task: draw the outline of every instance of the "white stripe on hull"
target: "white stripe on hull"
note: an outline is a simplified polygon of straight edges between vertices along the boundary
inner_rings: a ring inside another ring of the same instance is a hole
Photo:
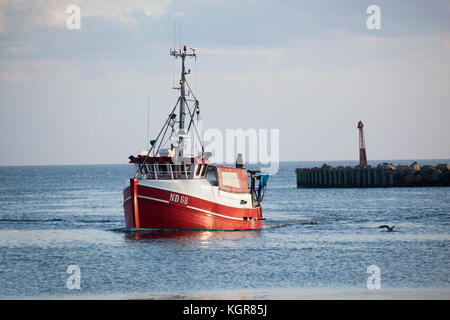
[[[241,221],[244,219],[242,218],[238,218],[227,216],[222,215],[217,213],[213,213],[213,212],[198,208],[187,205],[186,207],[192,209],[199,211],[216,216],[218,216],[224,218],[235,220]]]
[[[242,221],[243,219],[244,218],[239,218],[227,216],[213,212],[199,208],[187,205],[186,207],[190,209],[196,210],[204,213],[209,214],[220,217],[228,219]],[[157,201],[169,204],[169,201],[161,199],[150,197],[139,195],[138,194],[138,198],[140,198]],[[133,197],[128,197],[124,202],[125,205],[126,201],[130,200]]]
[[[161,202],[165,203],[169,203],[169,201],[161,199],[150,197],[139,195],[138,194],[138,198],[142,198],[152,200]]]
[[[186,207],[190,209],[196,210],[202,212],[216,216],[217,216],[229,219],[241,221],[244,219],[242,218],[237,218],[223,215],[206,210],[191,206],[187,205]],[[161,199],[150,197],[139,195],[138,194],[138,198],[148,199],[165,203],[169,204],[169,201]]]
[[[208,181],[204,179],[191,179],[189,180],[139,180],[138,184],[141,186],[154,188],[170,192],[174,192],[212,202],[234,208],[245,209],[252,209],[251,193],[233,193],[222,191],[218,187],[210,185]],[[241,204],[241,200],[245,200],[245,204]]]
[[[131,196],[127,197],[123,202],[123,206],[124,206],[126,202],[132,198]]]
[[[221,191],[216,187],[210,185],[207,181],[202,179],[204,181],[198,180],[191,185],[187,184],[186,181],[181,185],[161,183],[161,180],[156,180],[157,183],[151,183],[156,181],[154,180],[140,180],[138,182],[141,186],[153,188],[170,192],[175,192],[187,196],[192,196],[204,200],[215,203],[235,209],[244,209],[253,208],[251,205],[251,195],[246,193],[242,194],[233,194]],[[199,208],[187,205],[187,208],[226,219],[241,221],[244,219],[224,215]],[[168,204],[171,203],[167,200],[151,197],[140,195],[136,196],[139,198],[151,200]],[[124,200],[123,207],[128,200],[132,199],[131,195]],[[241,199],[248,202],[244,204],[240,203]],[[159,185],[165,186],[167,188],[160,187]],[[230,199],[230,195],[235,199]],[[238,205],[235,204],[239,201]],[[201,191],[207,191],[202,193]]]

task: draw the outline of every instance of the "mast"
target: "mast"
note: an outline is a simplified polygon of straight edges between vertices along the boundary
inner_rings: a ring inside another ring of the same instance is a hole
[[[185,113],[186,95],[186,91],[185,87],[186,79],[185,75],[190,73],[190,69],[187,73],[185,67],[185,57],[196,57],[195,50],[191,48],[192,53],[187,53],[187,48],[185,44],[182,50],[177,51],[175,50],[171,50],[170,54],[176,58],[180,57],[182,61],[182,66],[180,83],[180,87],[175,89],[180,89],[179,106],[179,134],[182,135],[184,131]],[[179,136],[179,144],[182,144],[183,140],[183,136]],[[179,156],[183,156],[183,148],[181,148]]]
[[[180,95],[176,103],[163,126],[159,132],[155,140],[150,141],[151,145],[142,163],[140,163],[135,175],[137,175],[143,168],[153,150],[153,157],[158,154],[167,132],[170,127],[173,133],[174,129],[176,115],[175,111],[178,104],[179,104],[179,145],[183,144],[183,138],[188,132],[184,131],[186,113],[185,108],[187,108],[189,112],[190,120],[187,131],[193,126],[200,141],[202,149],[202,153],[203,155],[204,147],[203,142],[199,134],[194,121],[195,112],[198,120],[199,112],[199,103],[192,91],[186,79],[185,75],[190,74],[190,69],[186,73],[185,64],[185,57],[192,57],[196,58],[195,48],[190,48],[191,53],[188,53],[186,45],[184,45],[182,50],[171,49],[169,54],[176,58],[181,57],[182,61],[182,66],[180,83],[180,87],[176,87],[172,88],[180,90]],[[192,95],[194,99],[189,101],[195,101],[195,108],[193,112],[191,112],[186,97]],[[179,156],[183,156],[183,148],[179,148]],[[186,95],[186,87],[188,91]]]

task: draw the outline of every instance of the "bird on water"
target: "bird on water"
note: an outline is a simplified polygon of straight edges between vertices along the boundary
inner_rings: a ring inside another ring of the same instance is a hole
[[[387,232],[394,232],[394,228],[396,226],[394,225],[391,227],[390,227],[387,225],[382,225],[378,227],[381,228],[386,228],[387,230]]]

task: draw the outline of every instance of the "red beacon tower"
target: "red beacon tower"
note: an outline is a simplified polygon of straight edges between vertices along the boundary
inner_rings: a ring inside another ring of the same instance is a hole
[[[367,161],[366,150],[364,134],[363,128],[364,128],[362,121],[359,121],[358,124],[357,128],[359,129],[359,146],[360,162],[359,166],[363,168],[367,168]]]

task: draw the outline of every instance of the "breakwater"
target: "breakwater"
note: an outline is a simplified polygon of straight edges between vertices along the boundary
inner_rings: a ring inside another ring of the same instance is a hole
[[[324,164],[320,167],[308,168],[296,168],[297,188],[347,188],[380,187],[405,187],[428,186],[450,186],[450,166],[447,164],[440,164],[436,166],[427,165],[421,166],[416,161],[410,165],[401,165],[395,166],[390,163],[383,163],[379,164],[375,167],[369,166],[367,168],[346,166],[342,166],[334,167]]]

